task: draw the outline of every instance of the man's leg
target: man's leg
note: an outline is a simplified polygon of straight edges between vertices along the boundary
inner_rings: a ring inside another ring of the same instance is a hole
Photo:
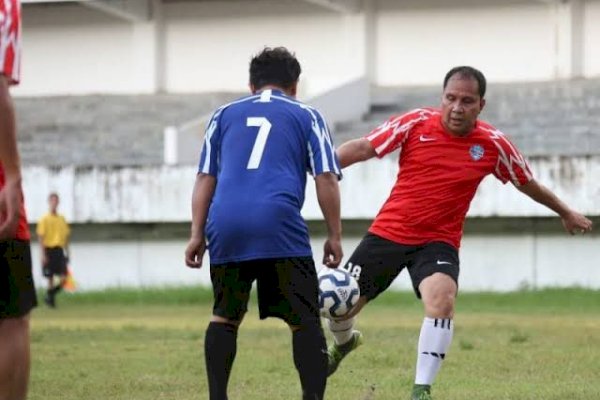
[[[25,400],[27,392],[30,364],[29,333],[29,320],[27,315],[22,317],[0,319],[0,354],[0,400]]]
[[[252,261],[247,262],[217,265],[211,265],[210,272],[214,298],[213,315],[206,331],[205,340],[205,358],[210,400],[227,400],[227,387],[237,350],[237,338],[238,328],[246,312],[251,288],[254,280],[255,266]]]
[[[210,400],[226,400],[228,383],[231,371],[237,350],[237,335],[239,322],[233,321],[217,316],[213,316],[206,331],[205,340],[205,359],[209,388]]]
[[[53,305],[56,305],[56,296],[63,290],[64,284],[66,280],[66,275],[58,275],[58,281],[56,285],[52,287],[51,293]]]
[[[328,320],[328,327],[334,338],[334,344],[328,350],[328,367],[327,376],[332,375],[337,369],[342,360],[352,351],[361,345],[363,341],[363,337],[361,332],[354,329],[356,320],[355,316],[361,311],[368,301],[366,297],[361,296],[358,302],[348,315],[346,320]]]
[[[318,281],[314,262],[311,257],[292,257],[282,259],[266,260],[258,272],[257,286],[260,315],[261,319],[272,317],[282,318],[292,330],[293,359],[301,383],[303,400],[323,400],[327,377],[327,352],[326,343],[321,324],[318,302]]]
[[[407,247],[390,241],[373,234],[367,233],[353,253],[343,268],[358,281],[361,297],[355,306],[343,320],[328,321],[328,326],[334,338],[334,344],[328,349],[328,376],[334,373],[343,359],[352,351],[361,345],[363,340],[362,333],[354,329],[355,317],[369,301],[373,300],[381,293],[387,289],[402,270],[406,262],[406,255]]]
[[[434,381],[452,341],[454,326],[453,320],[455,299],[457,291],[457,285],[453,278],[446,274],[438,272],[424,279],[419,286],[425,310],[425,316],[421,328],[418,346],[415,385],[413,391],[413,400],[429,399],[430,388]]]
[[[299,375],[303,392],[302,400],[319,400],[323,399],[326,386],[327,372],[327,352],[325,336],[319,322],[315,321],[301,326],[289,326],[292,330],[293,353],[294,363]]]
[[[54,279],[53,275],[50,274],[47,278],[48,279],[48,283],[46,295],[44,299],[44,302],[49,306],[54,308],[55,306],[55,301],[53,293],[54,293],[54,288],[53,283]]]

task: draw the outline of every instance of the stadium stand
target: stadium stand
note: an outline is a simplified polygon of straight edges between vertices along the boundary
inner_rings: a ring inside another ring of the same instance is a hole
[[[29,98],[17,98],[21,152],[25,164],[57,166],[72,165],[155,165],[163,163],[163,130],[165,126],[180,123],[210,113],[216,106],[243,95],[239,93],[209,93],[189,95],[102,96],[77,96]],[[563,155],[568,156],[600,154],[600,131],[594,130],[600,110],[600,80],[581,80],[498,84],[490,83],[487,96],[488,103],[482,117],[509,135],[523,152],[529,156]],[[361,120],[339,123],[335,128],[335,140],[338,145],[349,139],[362,136],[393,114],[425,105],[435,106],[439,103],[440,87],[414,87],[372,88],[370,112]]]
[[[486,120],[511,137],[524,154],[531,156],[563,155],[568,156],[600,154],[600,131],[596,130],[600,108],[600,79],[582,79],[578,80],[502,84],[488,83],[487,104],[482,114],[482,119]],[[427,105],[436,106],[439,102],[441,87],[377,88],[372,89],[371,112],[359,123],[354,122],[338,126],[336,130],[336,139],[337,143],[365,134],[392,114]]]
[[[196,117],[210,112],[219,105],[240,95],[231,93],[209,93],[188,95],[148,95],[126,96],[111,95],[17,98],[16,102],[19,130],[19,144],[24,165],[64,166],[69,165],[150,165],[163,164],[163,128],[170,124],[192,119]]]

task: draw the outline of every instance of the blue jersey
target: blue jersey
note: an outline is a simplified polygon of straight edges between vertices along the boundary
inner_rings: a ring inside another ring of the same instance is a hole
[[[206,229],[210,259],[212,264],[268,258],[312,256],[308,231],[300,212],[304,202],[307,172],[315,176],[328,171],[342,177],[331,136],[323,117],[314,109],[276,90],[267,89],[258,94],[246,97],[219,108],[212,117],[207,127],[199,165],[199,172],[216,176],[216,188],[209,211]]]

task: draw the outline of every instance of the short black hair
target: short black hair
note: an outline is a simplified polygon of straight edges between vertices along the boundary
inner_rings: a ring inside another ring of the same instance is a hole
[[[468,66],[458,66],[451,69],[446,75],[444,79],[443,85],[443,89],[445,89],[450,78],[458,74],[462,78],[470,78],[475,79],[478,83],[478,91],[481,98],[485,97],[486,89],[486,79],[482,72],[475,68]]]
[[[249,71],[250,79],[250,83],[257,90],[267,85],[271,85],[287,89],[291,87],[297,82],[301,72],[300,64],[293,53],[289,51],[284,47],[276,47],[274,48],[266,47],[251,59]]]
[[[50,199],[54,197],[54,198],[59,199],[59,196],[57,192],[52,192],[48,195],[48,199]]]

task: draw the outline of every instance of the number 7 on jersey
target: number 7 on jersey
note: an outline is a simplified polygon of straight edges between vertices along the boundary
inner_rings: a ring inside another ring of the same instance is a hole
[[[248,117],[247,120],[247,127],[258,127],[259,129],[247,166],[247,169],[258,169],[260,164],[268,136],[271,129],[272,125],[269,120],[264,117]]]

